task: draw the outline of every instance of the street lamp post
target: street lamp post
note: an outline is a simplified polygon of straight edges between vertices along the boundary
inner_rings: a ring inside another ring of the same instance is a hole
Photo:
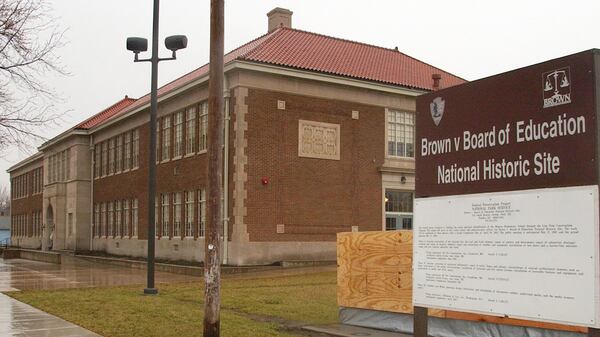
[[[147,286],[144,290],[144,294],[148,294],[153,295],[159,293],[154,284],[155,231],[155,225],[156,221],[155,216],[156,178],[156,146],[157,139],[156,135],[157,101],[158,65],[159,61],[176,60],[176,50],[187,48],[187,38],[183,35],[170,36],[165,39],[165,44],[166,48],[172,51],[172,56],[168,58],[158,58],[158,51],[159,19],[159,0],[154,0],[153,17],[152,50],[152,56],[148,59],[138,59],[138,53],[147,51],[148,43],[146,38],[133,37],[127,38],[127,49],[134,53],[134,62],[151,62],[151,99],[150,122],[150,135],[148,171],[148,230],[147,239],[148,243],[147,254]]]

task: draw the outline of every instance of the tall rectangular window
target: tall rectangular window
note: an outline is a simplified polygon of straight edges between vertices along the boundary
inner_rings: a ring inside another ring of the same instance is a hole
[[[97,144],[94,147],[94,177],[96,178],[100,177],[101,171],[101,151],[100,146],[101,145]]]
[[[70,149],[66,149],[68,150],[65,150],[66,161],[65,170],[65,180],[69,180],[70,178]]]
[[[105,141],[101,143],[102,153],[102,176],[106,176],[108,171],[108,145],[107,141]]]
[[[181,238],[181,219],[182,201],[182,197],[181,192],[177,192],[173,194],[173,237],[176,237]]]
[[[207,150],[208,120],[208,106],[206,102],[200,104],[199,109],[199,151]]]
[[[106,203],[102,202],[104,203],[101,203],[100,225],[101,229],[101,236],[105,237],[107,236],[106,219]]]
[[[114,236],[114,208],[113,202],[108,202],[107,219],[107,223],[108,231],[107,236]]]
[[[123,210],[123,236],[125,237],[129,237],[130,235],[131,218],[130,217],[130,209],[129,200],[122,200]]]
[[[177,158],[182,156],[183,152],[183,111],[175,113],[174,120],[174,150],[173,157]]]
[[[388,155],[402,157],[414,157],[414,117],[412,113],[390,110],[388,110],[388,121],[387,125],[388,131]]]
[[[385,204],[386,226],[386,230],[412,229],[413,209],[413,193],[411,192],[386,189],[385,192]]]
[[[170,205],[169,198],[169,193],[164,193],[166,194],[162,194],[162,225],[162,229],[161,236],[164,237],[169,237],[169,203]]]
[[[118,200],[114,202],[115,206],[115,237],[122,237],[122,219],[121,202],[122,201]]]
[[[138,200],[136,199],[133,200],[132,209],[132,235],[133,237],[137,237],[138,235]]]
[[[122,135],[118,135],[116,138],[116,149],[115,153],[116,157],[115,164],[115,173],[119,173],[122,171],[123,145],[122,143],[123,139]]]
[[[164,161],[169,159],[170,157],[171,135],[171,116],[167,116],[162,119],[162,155],[161,160]]]
[[[155,237],[159,237],[160,235],[160,229],[159,225],[161,222],[159,217],[160,203],[162,200],[162,196],[159,201],[159,197],[157,194],[155,197]]]
[[[108,174],[114,174],[115,170],[115,139],[111,138],[109,141],[108,163]]]
[[[186,109],[186,154],[191,154],[196,152],[196,106],[193,106]]]
[[[201,189],[197,191],[198,195],[198,219],[197,236],[200,237],[204,237],[205,235],[205,228],[206,206],[206,202],[205,189]]]
[[[161,142],[162,138],[161,137],[162,133],[161,124],[162,126],[161,119],[157,117],[156,126],[156,162],[159,163],[162,157],[161,152],[162,143]]]
[[[133,153],[132,158],[132,169],[138,168],[139,166],[139,130],[137,129],[133,131],[132,139],[133,137],[132,144],[132,151]]]
[[[95,204],[94,207],[94,235],[97,237],[101,236],[100,235],[100,208],[99,204]]]
[[[194,219],[195,212],[194,211],[194,191],[186,191],[185,194],[185,237],[193,237]]]
[[[65,152],[59,152],[58,155],[58,166],[57,181],[64,181],[65,179],[65,171],[64,169],[66,165],[65,164]]]
[[[131,153],[132,155],[131,146],[131,132],[128,132],[124,134],[124,143],[123,150],[124,152],[123,169],[125,171],[129,170],[131,167]]]

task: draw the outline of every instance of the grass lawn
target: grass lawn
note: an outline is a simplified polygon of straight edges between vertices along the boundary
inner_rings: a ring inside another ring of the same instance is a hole
[[[198,283],[177,283],[175,284],[158,284],[160,295],[153,297],[141,295],[140,285],[115,287],[13,292],[7,294],[17,299],[105,336],[140,337],[158,336],[163,337],[175,337],[202,336],[203,302],[203,285]],[[248,279],[224,279],[222,283],[221,312],[221,336],[228,337],[293,336],[303,336],[298,326],[305,324],[333,323],[337,321],[336,286],[336,272],[323,272],[314,274]]]

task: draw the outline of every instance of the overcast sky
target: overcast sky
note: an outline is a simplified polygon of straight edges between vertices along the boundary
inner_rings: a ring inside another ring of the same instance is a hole
[[[225,0],[225,50],[229,51],[267,32],[266,13],[275,7],[287,8],[294,12],[292,21],[295,28],[390,48],[398,47],[400,51],[466,79],[472,80],[600,46],[600,1],[555,0],[521,1],[402,0]],[[45,79],[64,99],[58,109],[68,111],[62,125],[43,129],[44,136],[50,138],[109,106],[126,95],[137,98],[149,92],[150,63],[133,64],[133,55],[124,48],[127,35],[151,38],[152,0],[48,0],[54,9],[52,14],[66,31],[65,38],[66,45],[57,52],[70,75],[66,77],[49,77]],[[170,81],[208,62],[209,49],[209,0],[162,0],[161,5],[160,40],[169,35],[184,34],[188,36],[188,48],[178,53],[178,60],[160,63],[159,85]],[[27,157],[27,153],[10,153],[0,160],[0,184],[7,185],[9,177],[4,171],[15,163]],[[169,55],[161,41],[162,56]]]

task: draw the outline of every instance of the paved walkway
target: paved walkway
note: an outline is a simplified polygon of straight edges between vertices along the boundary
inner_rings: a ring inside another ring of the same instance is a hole
[[[62,255],[62,264],[54,264],[21,259],[4,260],[0,258],[0,292],[39,289],[77,288],[134,284],[140,284],[140,293],[146,281],[146,271],[141,269],[134,269],[91,262],[73,257]],[[102,337],[97,334],[4,295],[0,293],[0,337]],[[198,277],[156,272],[156,283],[170,282],[201,281]]]
[[[57,317],[46,313],[9,297],[0,293],[0,336],[7,337],[101,337],[101,336]]]
[[[146,281],[146,270],[116,266],[88,261],[74,257],[63,255],[61,264],[56,264],[20,259],[4,260],[0,258],[0,292],[21,290],[44,289],[98,287],[106,286],[136,284],[144,285]],[[197,277],[161,272],[156,272],[155,279],[156,283],[167,282],[201,281],[201,277]]]

